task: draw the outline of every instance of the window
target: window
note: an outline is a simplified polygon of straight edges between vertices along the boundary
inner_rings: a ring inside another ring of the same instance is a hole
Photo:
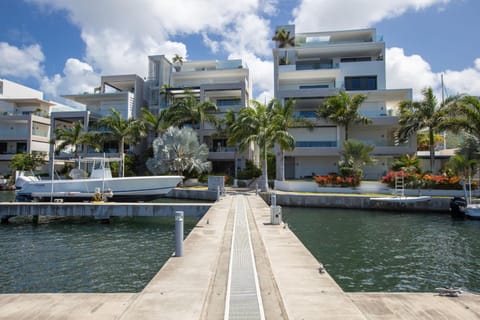
[[[347,91],[366,90],[377,90],[377,77],[375,76],[359,76],[355,77],[345,77],[345,88]]]
[[[27,143],[22,142],[18,142],[20,143],[17,143],[16,153],[23,153],[27,152]]]
[[[337,147],[337,142],[335,141],[296,141],[295,146],[298,147]]]
[[[7,154],[8,152],[8,148],[6,147],[8,147],[7,143],[3,142],[1,143],[0,144],[0,154]]]
[[[342,63],[347,62],[358,62],[371,61],[371,57],[351,57],[347,58],[341,58],[341,61]]]
[[[235,106],[239,106],[241,103],[241,99],[217,99],[216,104],[219,107]]]
[[[323,88],[327,88],[329,87],[328,84],[320,84],[318,85],[300,85],[299,88],[302,89],[312,89]]]
[[[294,117],[297,118],[316,118],[317,116],[316,111],[295,111],[293,114]]]

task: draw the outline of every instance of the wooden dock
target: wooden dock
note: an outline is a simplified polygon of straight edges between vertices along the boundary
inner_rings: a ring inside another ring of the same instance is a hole
[[[458,297],[446,297],[433,293],[345,293],[327,272],[321,272],[319,263],[286,225],[270,225],[270,209],[259,196],[250,195],[228,195],[215,203],[201,219],[185,240],[183,257],[171,257],[152,280],[140,293],[104,294],[8,294],[0,295],[0,319],[223,319],[431,319],[480,319],[480,295],[462,294]],[[235,301],[234,290],[244,289],[251,298]],[[249,313],[252,302],[256,312]],[[241,268],[236,268],[234,263],[242,263]],[[240,270],[243,274],[238,278]]]

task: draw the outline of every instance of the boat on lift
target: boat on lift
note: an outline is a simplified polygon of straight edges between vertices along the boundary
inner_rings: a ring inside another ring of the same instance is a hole
[[[183,176],[146,176],[124,177],[112,177],[110,166],[110,162],[119,162],[119,158],[90,157],[79,160],[79,167],[71,170],[70,175],[71,179],[61,179],[41,180],[34,176],[21,176],[17,178],[16,184],[19,188],[16,192],[16,197],[17,201],[52,201],[55,199],[60,199],[66,201],[73,201],[92,200],[99,191],[103,194],[108,195],[112,200],[129,201],[139,201],[159,197],[168,193],[171,189],[176,187],[182,180]],[[90,174],[80,168],[80,164],[84,164],[86,168],[90,168]]]

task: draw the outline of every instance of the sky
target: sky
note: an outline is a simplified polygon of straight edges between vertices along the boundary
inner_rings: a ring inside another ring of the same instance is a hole
[[[254,91],[254,98],[263,101],[273,96],[272,38],[276,25],[296,24],[296,32],[309,32],[367,28],[376,28],[386,43],[387,89],[412,88],[414,100],[421,99],[421,89],[431,86],[440,98],[442,74],[447,95],[462,93],[480,96],[480,42],[478,36],[478,16],[480,12],[480,0],[236,0],[226,4],[225,0],[134,0],[0,0],[0,77],[43,91],[47,99],[61,101],[60,95],[90,92],[100,85],[100,75],[129,74],[134,73],[143,77],[147,75],[148,56],[162,54],[168,57],[179,54],[187,60],[210,60],[243,59],[249,67]]]

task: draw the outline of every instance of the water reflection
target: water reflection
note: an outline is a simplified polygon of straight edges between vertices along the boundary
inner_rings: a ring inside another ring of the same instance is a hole
[[[284,219],[315,257],[324,264],[329,272],[346,291],[401,291],[432,292],[437,287],[454,285],[474,291],[480,291],[480,222],[467,220],[463,221],[453,221],[447,214],[377,212],[358,210],[347,210],[284,208]]]

